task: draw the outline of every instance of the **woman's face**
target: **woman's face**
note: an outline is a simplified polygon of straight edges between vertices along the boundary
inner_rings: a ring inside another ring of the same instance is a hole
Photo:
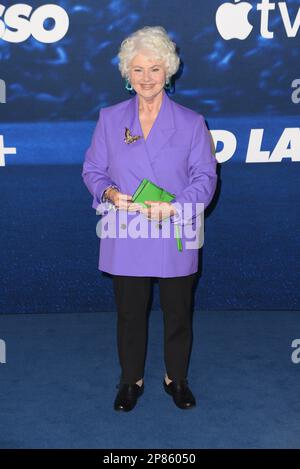
[[[149,52],[144,51],[137,54],[131,61],[129,72],[129,80],[136,93],[147,99],[149,99],[157,95],[161,91],[165,84],[166,78],[166,73],[164,61],[157,59]]]

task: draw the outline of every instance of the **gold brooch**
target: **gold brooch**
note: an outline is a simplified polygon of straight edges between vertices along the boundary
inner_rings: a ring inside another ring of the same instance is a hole
[[[138,135],[136,136],[131,135],[131,133],[129,129],[125,127],[125,135],[124,142],[128,144],[132,143],[136,141],[141,138],[143,137]]]

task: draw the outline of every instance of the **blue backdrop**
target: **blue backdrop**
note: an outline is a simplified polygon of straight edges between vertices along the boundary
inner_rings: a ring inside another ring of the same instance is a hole
[[[176,100],[208,116],[257,114],[272,115],[299,114],[299,109],[291,101],[292,83],[297,76],[297,69],[300,57],[299,34],[294,37],[288,37],[277,2],[271,2],[277,7],[269,13],[268,28],[275,35],[271,40],[261,36],[261,13],[257,8],[258,2],[246,2],[253,6],[247,17],[254,28],[245,40],[224,40],[216,25],[216,12],[224,2],[217,0],[204,1],[194,0],[177,1],[141,0],[87,0],[83,2],[65,0],[53,2],[63,7],[69,15],[70,25],[68,32],[62,40],[52,44],[44,44],[32,38],[17,44],[0,41],[1,78],[7,81],[9,104],[1,115],[1,122],[30,121],[87,120],[96,118],[99,108],[118,102],[126,98],[121,77],[117,65],[117,55],[120,43],[128,34],[145,25],[163,25],[178,46],[183,64],[176,80]],[[295,21],[299,6],[299,0],[287,0],[287,4],[291,25]],[[46,0],[29,2],[33,8],[46,4]],[[46,28],[54,27],[50,20]],[[15,2],[1,2],[8,6]]]
[[[196,295],[196,307],[203,309],[300,309],[300,249],[299,242],[300,184],[299,171],[300,151],[299,98],[300,94],[299,57],[300,20],[299,1],[275,2],[264,4],[262,13],[262,2],[233,2],[188,0],[184,1],[130,0],[100,1],[88,0],[84,2],[56,1],[69,15],[69,29],[62,39],[51,44],[38,41],[33,36],[17,44],[3,40],[0,27],[0,78],[2,82],[2,102],[0,106],[0,165],[1,205],[0,258],[2,279],[0,313],[94,311],[114,309],[110,277],[97,271],[99,242],[95,230],[98,219],[91,207],[91,197],[81,179],[81,169],[85,151],[89,144],[99,109],[129,98],[117,66],[117,54],[121,41],[133,31],[146,25],[163,25],[178,46],[182,63],[171,94],[172,99],[204,115],[215,142],[219,167],[219,183],[214,200],[206,215],[205,246],[199,254],[201,276]],[[237,147],[230,155],[226,135],[232,135]],[[47,1],[30,2],[33,12]],[[160,308],[155,284],[153,309]],[[47,19],[43,26],[49,30],[55,27],[53,20]],[[8,9],[13,3],[1,1]]]

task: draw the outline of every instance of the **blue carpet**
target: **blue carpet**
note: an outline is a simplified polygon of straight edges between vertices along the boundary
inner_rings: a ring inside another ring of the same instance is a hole
[[[115,313],[8,315],[0,315],[0,338],[7,342],[7,363],[0,365],[1,391],[0,448],[300,448],[300,435],[299,365],[291,362],[291,341],[300,336],[300,312],[255,311],[257,312],[194,312],[194,339],[189,371],[189,383],[197,400],[197,408],[186,411],[177,408],[161,386],[164,373],[163,352],[163,325],[160,311],[152,311],[149,323],[149,338],[145,377],[145,392],[131,413],[117,413],[112,409],[119,373],[115,335]]]

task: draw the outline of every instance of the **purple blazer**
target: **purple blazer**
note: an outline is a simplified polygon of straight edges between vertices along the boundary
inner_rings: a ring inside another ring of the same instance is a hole
[[[157,117],[146,140],[142,138],[130,144],[124,142],[125,127],[129,128],[132,135],[143,135],[139,119],[138,106],[138,95],[114,105],[101,109],[90,147],[85,154],[82,175],[85,184],[93,197],[92,207],[101,215],[100,255],[98,269],[112,274],[134,276],[169,277],[185,276],[197,272],[198,266],[199,248],[188,249],[186,244],[190,239],[190,234],[185,235],[185,228],[189,225],[195,228],[198,217],[197,204],[202,203],[205,210],[210,202],[215,191],[217,179],[216,169],[217,161],[213,151],[212,140],[202,115],[173,101],[163,89],[163,100]],[[149,220],[142,214],[120,210],[113,210],[114,206],[103,198],[104,191],[110,185],[114,185],[123,193],[132,195],[144,177],[177,196],[171,203],[177,208],[178,215],[167,219],[160,223],[156,220]],[[128,230],[133,217],[141,216],[149,228],[150,237],[133,237]],[[183,250],[178,252],[175,236],[176,223],[181,234]],[[105,224],[116,227],[115,236],[103,236]],[[170,236],[163,235],[167,223]],[[190,210],[185,210],[184,203],[189,204]]]

